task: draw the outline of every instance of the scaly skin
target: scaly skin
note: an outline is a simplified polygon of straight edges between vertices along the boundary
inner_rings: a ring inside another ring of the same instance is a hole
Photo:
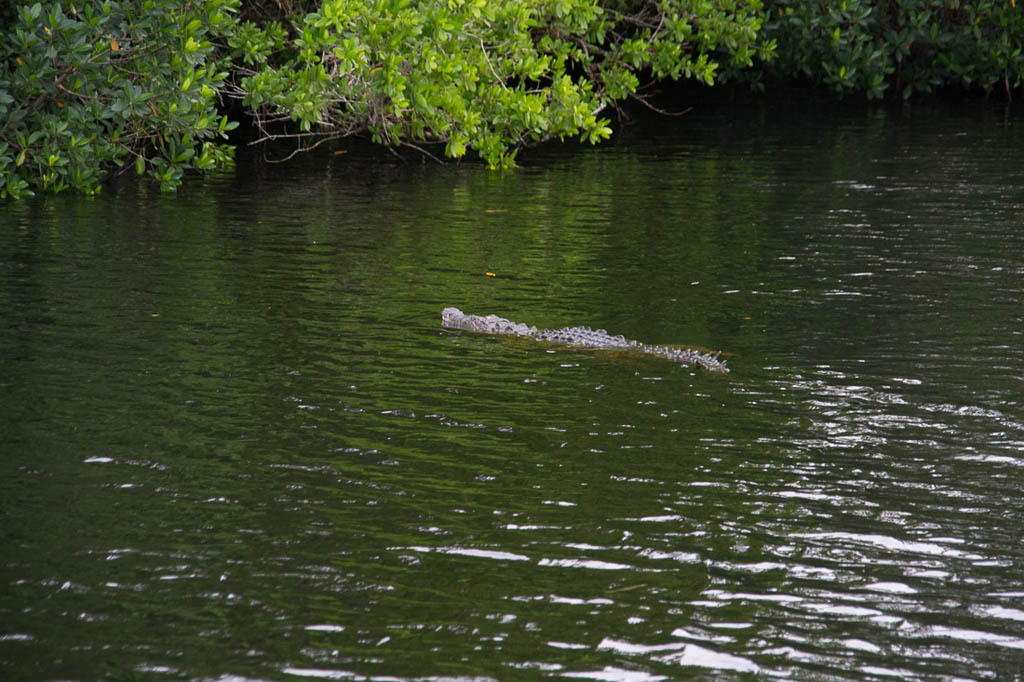
[[[663,358],[689,366],[697,366],[709,371],[728,373],[728,369],[717,353],[711,354],[689,349],[647,344],[626,338],[621,335],[611,336],[604,329],[593,330],[588,327],[576,327],[556,329],[541,329],[494,315],[482,316],[467,314],[456,308],[450,307],[442,311],[442,325],[446,327],[481,333],[511,335],[530,338],[540,341],[564,344],[586,348],[633,351]]]

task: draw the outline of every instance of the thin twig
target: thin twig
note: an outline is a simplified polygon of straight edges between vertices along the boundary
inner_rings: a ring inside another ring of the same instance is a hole
[[[446,165],[444,161],[428,151],[417,145],[410,142],[403,142],[402,145],[409,147],[432,159],[440,165]]]
[[[678,112],[671,112],[652,105],[645,96],[638,95],[634,93],[630,93],[630,98],[640,103],[649,109],[661,115],[670,116],[681,116],[690,112],[693,108],[692,106]]]
[[[311,151],[315,149],[325,142],[331,141],[336,139],[340,139],[341,136],[337,135],[332,135],[330,136],[325,136],[311,146],[299,146],[287,156],[281,159],[271,159],[264,154],[264,160],[268,163],[282,163],[287,161],[302,152]]]
[[[507,93],[509,90],[507,86],[499,76],[490,60],[482,38],[478,38],[483,55],[489,66],[492,73],[497,81]]]

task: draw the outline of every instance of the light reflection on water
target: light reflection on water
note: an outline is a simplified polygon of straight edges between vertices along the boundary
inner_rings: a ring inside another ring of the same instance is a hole
[[[995,147],[918,141],[901,157],[886,151],[893,122],[867,115],[837,130],[830,124],[795,126],[785,138],[713,144],[653,141],[550,161],[505,177],[458,168],[353,174],[319,188],[303,182],[304,206],[289,200],[284,179],[147,202],[136,211],[126,196],[78,206],[45,216],[13,212],[4,232],[0,297],[9,323],[3,333],[5,448],[0,479],[5,556],[0,568],[0,673],[11,679],[139,678],[213,680],[529,680],[540,676],[622,681],[783,677],[798,679],[1010,679],[1024,669],[1021,470],[1024,454],[1024,236],[1017,225],[1024,174]],[[734,353],[728,378],[648,359],[625,358],[443,330],[438,321],[445,304],[549,327],[584,323],[647,341],[705,345]],[[560,193],[580,196],[583,213],[550,199]]]

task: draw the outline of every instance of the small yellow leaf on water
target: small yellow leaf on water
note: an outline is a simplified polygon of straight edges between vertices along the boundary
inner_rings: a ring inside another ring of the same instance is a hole
[[[334,155],[339,156],[337,155],[342,155],[347,153],[347,150],[338,150],[334,152]]]
[[[119,51],[119,45],[117,41],[115,41],[117,40],[112,38],[110,44],[111,51],[115,52]]]
[[[496,277],[496,274],[492,272],[485,272],[485,275],[491,277]]]

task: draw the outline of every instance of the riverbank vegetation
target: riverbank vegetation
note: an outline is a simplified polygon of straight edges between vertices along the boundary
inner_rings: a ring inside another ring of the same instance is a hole
[[[1024,75],[1024,9],[1014,0],[963,1],[959,0],[847,0],[825,3],[802,0],[770,0],[765,4],[768,15],[761,36],[777,44],[776,59],[745,74],[753,83],[804,81],[829,88],[840,95],[861,95],[877,99],[889,96],[900,99],[943,91],[995,93],[1010,99],[1021,88]]]
[[[391,148],[409,147],[436,158],[474,155],[494,168],[514,166],[518,149],[554,139],[579,138],[596,144],[612,135],[612,116],[626,101],[648,102],[647,86],[689,79],[708,86],[731,80],[761,91],[795,83],[828,88],[841,95],[904,99],[950,89],[1012,97],[1024,79],[1024,13],[1014,0],[963,3],[958,0],[845,0],[837,4],[802,0],[296,0],[164,0],[69,0],[12,5],[0,12],[0,197],[15,198],[68,189],[95,194],[109,174],[130,170],[156,179],[165,190],[177,187],[186,171],[229,165],[233,156],[228,134],[244,120],[256,141],[291,140],[296,152],[350,135],[364,134]]]

